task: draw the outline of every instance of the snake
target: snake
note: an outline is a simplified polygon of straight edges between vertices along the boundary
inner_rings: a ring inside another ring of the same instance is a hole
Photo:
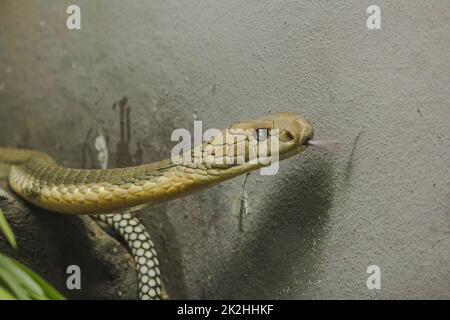
[[[8,180],[10,187],[16,194],[27,202],[44,209],[63,214],[88,215],[104,222],[118,232],[125,242],[132,254],[138,276],[139,298],[143,300],[158,299],[162,298],[164,293],[159,262],[155,246],[144,226],[131,210],[185,196],[232,178],[272,164],[277,153],[276,162],[298,154],[315,145],[313,123],[296,112],[279,112],[256,118],[237,122],[223,129],[200,144],[167,159],[142,165],[119,168],[103,169],[80,169],[61,166],[50,156],[37,150],[14,148],[0,148],[0,163],[9,166]]]

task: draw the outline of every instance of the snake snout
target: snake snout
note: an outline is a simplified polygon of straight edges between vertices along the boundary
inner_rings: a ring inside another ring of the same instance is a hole
[[[314,129],[312,123],[308,120],[302,117],[296,120],[300,124],[301,130],[301,132],[299,138],[299,146],[306,145],[308,145],[308,141],[313,139],[314,135]]]

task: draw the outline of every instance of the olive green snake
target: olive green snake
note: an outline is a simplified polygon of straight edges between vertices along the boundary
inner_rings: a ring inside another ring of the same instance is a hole
[[[257,150],[266,150],[265,159],[270,158],[275,149],[280,160],[293,156],[307,149],[314,135],[312,123],[299,114],[292,112],[281,112],[259,118],[241,121],[224,129],[220,132],[231,139],[215,136],[177,157],[138,166],[109,169],[76,169],[60,166],[50,156],[35,150],[8,148],[0,148],[0,163],[10,165],[9,184],[13,191],[26,201],[44,209],[65,214],[79,214],[95,215],[115,228],[125,239],[132,252],[139,275],[141,299],[161,298],[161,281],[156,251],[150,237],[138,220],[125,210],[139,206],[150,205],[180,197],[270,164],[261,157],[261,153],[251,152],[252,142],[256,141]],[[269,137],[277,137],[276,150],[272,141]]]

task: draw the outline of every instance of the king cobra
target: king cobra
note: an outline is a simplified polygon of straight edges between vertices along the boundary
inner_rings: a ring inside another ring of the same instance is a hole
[[[241,121],[222,130],[222,137],[213,137],[181,155],[157,162],[137,166],[111,169],[78,169],[68,168],[58,165],[53,158],[39,151],[10,148],[0,148],[0,163],[10,166],[8,178],[10,186],[15,193],[25,200],[39,207],[55,212],[67,214],[90,215],[108,224],[122,236],[132,253],[137,271],[139,283],[139,298],[144,300],[161,298],[163,293],[158,257],[153,242],[140,221],[127,210],[137,207],[154,204],[180,197],[270,164],[270,157],[275,149],[278,153],[278,159],[282,160],[300,153],[316,143],[313,139],[314,131],[312,123],[297,113],[282,112],[255,119]],[[261,156],[261,152],[251,152],[252,141],[256,141],[258,150],[266,149],[265,156]],[[269,138],[277,136],[277,150]],[[186,161],[186,155],[190,156],[191,161]],[[233,139],[223,139],[223,135]]]

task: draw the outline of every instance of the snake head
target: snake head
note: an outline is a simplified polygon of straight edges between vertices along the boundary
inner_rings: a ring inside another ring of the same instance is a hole
[[[259,118],[241,121],[223,130],[220,138],[216,137],[207,142],[203,149],[206,160],[216,168],[225,169],[233,167],[236,168],[241,165],[245,165],[256,162],[258,166],[270,164],[269,160],[276,150],[279,159],[284,159],[304,151],[309,146],[308,141],[314,137],[314,131],[312,123],[299,114],[292,112],[281,112]]]
[[[270,136],[277,136],[279,145],[279,149],[278,151],[281,156],[286,153],[299,152],[303,151],[308,146],[307,141],[313,138],[314,134],[313,124],[298,113],[292,112],[280,112],[263,117],[251,120],[242,121],[230,127],[230,129],[241,129],[256,132],[253,135],[256,139],[260,141]]]
[[[267,128],[269,133],[278,132],[278,136],[280,143],[280,154],[300,147],[302,152],[303,151],[308,140],[312,139],[314,135],[314,131],[312,123],[299,114],[294,112],[279,112],[256,120],[254,125],[258,126],[268,122],[269,126]]]

